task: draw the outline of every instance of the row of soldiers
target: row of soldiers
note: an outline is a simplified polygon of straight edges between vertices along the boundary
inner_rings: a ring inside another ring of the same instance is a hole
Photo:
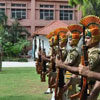
[[[44,47],[44,42],[42,41],[43,47],[42,49],[41,46],[39,46],[39,50],[38,57],[36,65],[36,70],[38,74],[40,74],[42,83],[44,80],[45,82],[45,77],[47,74],[48,78],[48,87],[52,96],[51,100],[97,100],[100,90],[100,50],[99,46],[100,36],[100,18],[96,16],[92,15],[88,15],[80,20],[80,24],[74,24],[70,25],[65,28],[59,28],[48,34],[47,37],[49,39],[50,47],[50,54],[48,55],[46,55]],[[40,39],[39,41],[39,45],[42,45],[41,44]]]

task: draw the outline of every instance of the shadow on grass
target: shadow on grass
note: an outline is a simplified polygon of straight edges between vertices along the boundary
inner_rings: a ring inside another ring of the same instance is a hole
[[[35,96],[31,96],[27,95],[29,96],[24,95],[22,96],[8,96],[0,97],[0,100],[47,100],[47,98],[43,98],[43,96],[41,97],[42,96],[37,96],[33,95]],[[46,96],[47,96],[47,95],[46,94]]]

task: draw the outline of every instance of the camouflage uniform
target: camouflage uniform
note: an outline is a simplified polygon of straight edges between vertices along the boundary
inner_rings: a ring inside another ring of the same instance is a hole
[[[71,49],[68,53],[67,57],[65,61],[65,63],[70,63],[72,67],[73,66],[78,66],[80,62],[80,55],[78,47],[75,47]],[[67,98],[66,96],[67,100],[70,100],[70,98],[69,98],[71,95],[76,93],[76,83],[77,85],[80,81],[79,82],[79,78],[74,78],[72,77],[72,73],[71,73],[67,71],[66,72],[66,76],[65,74],[66,80],[65,79],[66,83],[70,80],[71,80],[71,85],[68,90],[67,92],[66,90]]]
[[[66,57],[65,63],[66,63],[73,67],[74,66],[78,67],[78,66],[80,62],[80,51],[78,47],[77,46],[78,43],[80,39],[80,34],[81,34],[83,30],[81,25],[75,24],[71,24],[73,25],[69,25],[68,28],[70,32],[71,32],[69,36],[69,42],[71,47],[72,45],[72,47],[68,52],[67,59]],[[70,81],[70,86],[68,90],[65,92],[67,93],[66,96],[67,94],[66,99],[69,100],[70,100],[70,96],[76,93],[76,84],[79,83],[79,78],[73,74],[67,71],[66,72],[66,76],[65,74],[66,79],[66,83],[69,83]]]
[[[59,42],[59,47],[61,48],[62,51],[62,58],[60,59],[63,61],[66,59],[66,56],[67,56],[66,44],[67,44],[67,35],[66,34],[68,32],[68,29],[67,28],[59,28],[55,30],[54,32],[57,37],[57,40],[58,40],[58,35],[59,35],[59,41],[56,42]],[[55,100],[55,91],[53,92],[53,97],[52,100]],[[58,46],[58,44],[57,45]],[[57,55],[56,56],[57,57]],[[58,49],[58,48],[57,49]],[[58,51],[58,50],[57,50]],[[57,52],[56,53],[57,53]]]
[[[100,37],[100,18],[94,15],[89,15],[87,16],[82,19],[81,19],[80,23],[87,28],[86,33],[86,39],[91,39],[90,44],[93,45],[91,44],[99,45]],[[94,46],[96,47],[93,47],[89,49],[88,50],[88,55],[89,67],[91,71],[100,72],[100,67],[99,69],[100,65],[100,48],[97,47],[99,46]],[[94,91],[93,87],[92,88]]]
[[[66,47],[63,47],[62,50],[62,61],[64,62],[66,59],[68,52],[66,49]]]
[[[94,47],[88,50],[88,55],[89,57],[88,58],[90,70],[97,72],[100,72],[100,48],[96,47]]]

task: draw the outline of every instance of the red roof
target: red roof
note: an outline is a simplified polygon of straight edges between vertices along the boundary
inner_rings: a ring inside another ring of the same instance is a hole
[[[35,35],[46,35],[58,28],[65,27],[67,27],[67,24],[66,24],[61,21],[58,20],[54,21],[48,25],[34,32],[33,32],[32,36]]]

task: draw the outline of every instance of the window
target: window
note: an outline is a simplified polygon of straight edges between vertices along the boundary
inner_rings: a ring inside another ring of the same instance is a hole
[[[40,8],[53,8],[55,6],[53,5],[40,5]]]
[[[71,10],[60,10],[60,20],[73,20],[73,11]]]
[[[41,8],[40,13],[40,19],[49,20],[53,20],[53,10],[42,10]]]
[[[3,13],[5,14],[5,8],[0,8],[0,14]]]
[[[0,6],[5,6],[5,3],[0,3]]]
[[[11,18],[18,19],[26,19],[26,9],[11,9]]]
[[[23,7],[26,7],[26,4],[13,3],[10,5],[12,6],[11,13],[11,18],[16,19],[26,19],[26,9]],[[15,9],[16,8],[13,7],[20,7]]]
[[[60,5],[60,8],[72,8],[72,6],[68,5]]]
[[[54,12],[54,10],[52,9],[43,9],[46,8],[53,8],[55,6],[53,5],[40,5],[40,19],[45,20],[53,20]]]
[[[26,7],[26,4],[13,4],[12,2],[11,6],[14,7]]]

